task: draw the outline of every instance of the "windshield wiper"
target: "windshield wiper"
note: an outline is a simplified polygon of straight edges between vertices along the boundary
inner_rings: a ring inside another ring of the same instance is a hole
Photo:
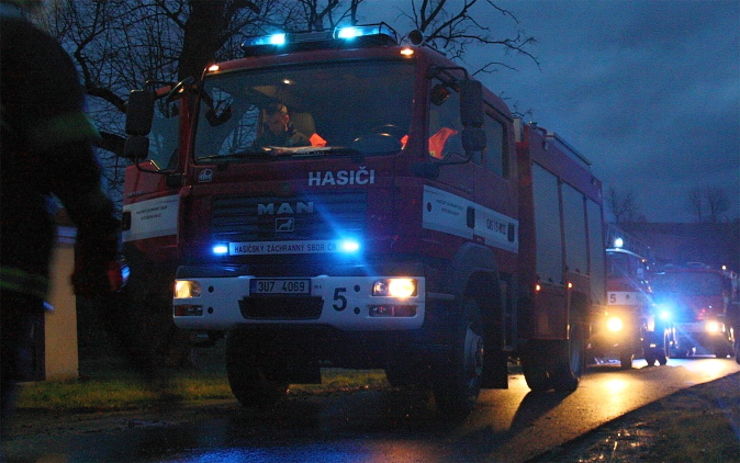
[[[269,159],[274,157],[271,150],[263,150],[261,151],[246,151],[233,153],[222,155],[216,154],[205,156],[198,157],[195,161],[212,160],[232,160],[250,158],[262,158]]]
[[[288,147],[270,146],[272,147],[264,147],[257,151],[246,151],[233,153],[222,155],[217,154],[199,157],[196,161],[215,160],[222,160],[226,161],[253,158],[277,160],[287,158],[285,157],[297,158],[320,157],[330,155],[348,155],[354,158],[364,158],[366,153],[354,148],[342,146],[338,146],[316,147],[312,146]]]

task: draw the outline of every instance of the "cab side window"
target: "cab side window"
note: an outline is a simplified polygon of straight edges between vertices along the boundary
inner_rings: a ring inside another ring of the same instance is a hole
[[[486,113],[484,121],[484,129],[486,136],[486,147],[482,154],[485,167],[489,170],[501,176],[508,176],[508,163],[505,154],[505,144],[504,125],[490,115]]]
[[[430,96],[429,128],[427,145],[429,155],[436,159],[445,159],[454,154],[461,156],[464,155],[461,138],[462,126],[460,119],[460,101],[458,93],[453,89],[447,86],[438,79],[434,79]]]

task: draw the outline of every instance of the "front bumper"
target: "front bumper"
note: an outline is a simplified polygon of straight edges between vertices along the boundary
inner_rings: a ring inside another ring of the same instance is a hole
[[[190,275],[178,279],[196,283],[201,290],[196,297],[173,297],[173,318],[176,325],[182,329],[220,331],[239,327],[263,325],[319,325],[332,327],[342,331],[376,331],[413,330],[421,328],[424,321],[426,309],[426,293],[424,276],[403,276],[416,280],[416,294],[405,298],[372,295],[373,285],[379,280],[398,277],[394,276],[333,276],[329,275],[305,276],[282,276],[277,277],[244,275],[199,277]],[[290,284],[282,285],[285,291],[258,289],[259,281],[268,284],[273,282]],[[300,294],[290,292],[300,286]]]
[[[698,322],[674,323],[672,329],[673,338],[678,348],[703,347],[709,349],[716,349],[732,342],[731,335],[728,326],[721,322],[703,321]]]

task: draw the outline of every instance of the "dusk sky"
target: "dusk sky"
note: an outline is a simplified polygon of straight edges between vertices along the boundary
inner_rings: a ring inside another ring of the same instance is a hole
[[[503,94],[509,104],[521,111],[532,110],[531,120],[560,135],[593,162],[593,172],[604,182],[604,192],[611,186],[621,193],[632,192],[648,222],[688,222],[696,221],[687,204],[689,191],[695,187],[718,186],[725,188],[732,207],[725,215],[732,219],[740,216],[740,0],[677,1],[638,0],[622,1],[572,0],[502,0],[494,3],[513,12],[520,22],[519,27],[539,41],[530,49],[540,62],[540,69],[528,58],[513,55],[503,56],[493,48],[471,51],[466,58],[468,68],[475,69],[489,60],[504,61],[518,69],[478,75],[481,81],[494,92]],[[480,9],[487,12],[482,24],[490,27],[493,36],[509,36],[517,27],[500,14],[487,8]],[[403,19],[385,19],[404,33]],[[399,1],[383,0],[387,5],[398,5]]]

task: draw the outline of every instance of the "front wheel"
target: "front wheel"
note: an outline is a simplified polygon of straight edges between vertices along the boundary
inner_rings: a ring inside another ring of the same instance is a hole
[[[453,417],[461,417],[467,415],[474,407],[480,392],[482,372],[484,363],[485,348],[480,311],[477,301],[472,298],[467,298],[463,301],[462,316],[453,337],[452,354],[449,359],[441,365],[432,386],[438,410],[443,414]]]
[[[285,379],[287,367],[284,356],[270,348],[269,344],[261,343],[248,333],[240,330],[235,330],[228,333],[226,340],[226,366],[228,381],[233,394],[244,408],[261,408],[270,407],[286,395],[288,383]]]
[[[623,370],[628,370],[632,368],[633,354],[631,350],[625,350],[620,353],[619,357],[620,361],[620,368]]]

